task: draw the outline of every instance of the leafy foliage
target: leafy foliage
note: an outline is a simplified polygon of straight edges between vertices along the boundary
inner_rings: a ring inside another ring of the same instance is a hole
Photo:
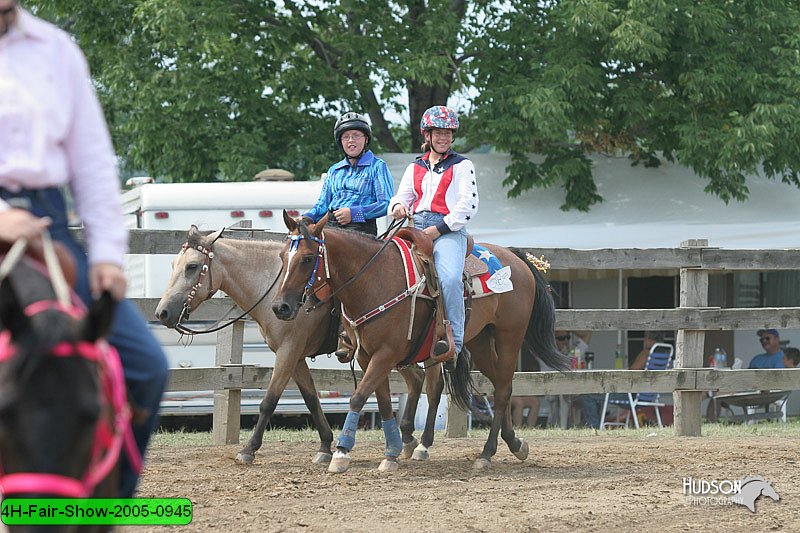
[[[706,189],[726,202],[747,198],[746,176],[758,172],[799,186],[800,7],[795,2],[708,0],[503,0],[340,0],[336,2],[289,0],[30,0],[27,4],[75,34],[89,57],[120,153],[130,165],[173,180],[247,179],[266,166],[288,168],[302,177],[317,175],[341,155],[332,143],[331,128],[337,114],[350,109],[370,114],[377,150],[412,151],[419,144],[418,119],[427,106],[444,103],[458,90],[469,100],[462,122],[467,146],[489,145],[512,154],[507,183],[512,196],[534,187],[562,187],[566,194],[562,208],[587,210],[601,200],[592,176],[591,153],[628,154],[633,165],[656,166],[664,159],[687,165],[708,182]]]
[[[535,186],[561,185],[568,191],[564,208],[587,210],[599,200],[586,153],[629,154],[634,164],[657,165],[662,158],[684,164],[709,181],[705,189],[726,201],[747,198],[746,176],[762,169],[767,175],[797,185],[800,162],[795,140],[800,116],[798,85],[800,13],[797,4],[765,0],[742,3],[723,0],[622,1],[579,0],[555,2],[514,1],[504,24],[492,28],[476,67],[481,94],[476,98],[473,135],[513,154],[509,180],[512,195]],[[529,158],[531,152],[542,154],[542,161]]]

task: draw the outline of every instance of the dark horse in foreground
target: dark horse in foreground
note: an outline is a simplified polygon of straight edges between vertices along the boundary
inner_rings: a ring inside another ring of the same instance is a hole
[[[102,339],[110,329],[115,303],[107,292],[86,312],[79,303],[56,299],[46,268],[36,262],[24,257],[0,283],[0,444],[0,489],[4,497],[63,497],[67,498],[118,497],[118,456],[124,447],[134,462],[139,459],[130,431],[131,412],[127,404],[122,368],[115,351]]]
[[[258,324],[261,334],[275,354],[275,367],[260,407],[258,420],[251,437],[235,460],[248,465],[254,461],[256,451],[261,447],[264,432],[290,379],[295,380],[320,436],[320,447],[312,462],[328,463],[332,456],[333,433],[324,415],[306,359],[320,354],[333,352],[336,345],[335,339],[329,340],[331,331],[337,332],[338,318],[331,316],[331,303],[326,303],[310,313],[302,313],[292,324],[277,319],[269,307],[282,275],[280,252],[284,245],[279,242],[221,238],[222,230],[205,236],[193,225],[187,235],[187,241],[173,261],[171,278],[156,309],[156,315],[163,325],[174,328],[201,304],[219,290],[224,291],[242,310],[250,309],[249,315]],[[414,365],[400,371],[408,387],[409,397],[401,426],[406,456],[410,456],[417,444],[413,436],[415,414],[424,379],[424,372]]]
[[[384,243],[377,239],[345,230],[329,229],[323,232],[327,216],[315,225],[296,221],[284,213],[284,220],[290,234],[282,252],[284,276],[273,302],[273,310],[277,317],[287,321],[295,319],[316,276],[325,277],[341,301],[347,315],[354,319],[381,308],[386,309],[360,325],[354,333],[359,344],[358,360],[365,373],[350,401],[350,408],[329,471],[339,473],[346,471],[349,466],[359,414],[370,394],[375,393],[380,404],[390,402],[388,374],[412,353],[432,316],[432,307],[429,302],[407,298],[388,308],[385,304],[408,290],[399,251],[391,245],[379,253]],[[551,367],[560,370],[567,369],[567,360],[557,350],[554,337],[555,312],[553,301],[542,275],[519,252],[492,245],[485,245],[503,264],[510,267],[514,290],[474,300],[464,336],[468,350],[463,350],[451,375],[451,395],[458,405],[469,406],[472,390],[470,374],[472,362],[494,385],[495,411],[487,441],[474,466],[479,469],[488,468],[496,451],[498,434],[503,438],[512,453],[523,461],[528,455],[528,445],[516,437],[511,421],[509,405],[518,355],[521,349],[536,355]],[[381,470],[394,470],[400,453],[399,438],[396,422],[384,415],[383,425],[386,438],[386,459],[381,465]],[[410,316],[413,320],[412,339],[407,338]],[[434,397],[431,409],[435,413],[439,397]],[[360,271],[371,259],[373,263],[360,275]]]

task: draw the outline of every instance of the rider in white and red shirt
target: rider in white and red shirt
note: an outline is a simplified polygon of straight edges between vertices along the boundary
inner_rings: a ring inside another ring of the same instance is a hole
[[[467,243],[466,225],[476,214],[479,201],[473,162],[450,149],[459,124],[457,114],[451,108],[444,106],[434,106],[425,111],[421,119],[420,128],[425,140],[423,147],[424,154],[408,166],[401,180],[396,195],[389,201],[389,214],[396,219],[400,219],[412,213],[415,226],[431,236],[434,241],[434,261],[441,287],[447,314],[452,326],[456,353],[460,353],[463,343],[465,313],[463,297],[463,283],[462,279]],[[437,354],[447,352],[447,341],[439,340],[434,349]]]

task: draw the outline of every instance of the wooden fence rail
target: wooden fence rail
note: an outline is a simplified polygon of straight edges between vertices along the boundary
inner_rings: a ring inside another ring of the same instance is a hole
[[[554,270],[584,269],[591,270],[627,269],[638,270],[673,270],[680,274],[680,307],[673,309],[577,309],[556,311],[556,328],[578,330],[677,330],[676,369],[667,371],[595,371],[516,373],[514,381],[515,393],[528,395],[650,391],[675,394],[675,428],[678,435],[701,435],[700,402],[707,391],[757,389],[800,389],[800,370],[715,370],[702,367],[704,332],[714,330],[757,329],[769,327],[800,328],[800,308],[757,308],[737,309],[708,307],[708,274],[722,271],[797,270],[799,250],[726,250],[708,247],[705,240],[691,240],[674,249],[603,249],[599,250],[529,249],[535,255],[545,255]],[[217,344],[217,366],[212,368],[172,369],[168,387],[170,391],[214,390],[214,441],[219,444],[238,442],[241,389],[265,388],[272,374],[271,368],[241,364],[243,327],[241,322],[219,333]],[[131,235],[131,254],[175,254],[185,239],[186,231],[158,230],[132,230]],[[349,370],[315,370],[311,373],[319,390],[351,391],[354,384]],[[233,305],[226,299],[213,299],[192,313],[193,320],[215,320]],[[283,240],[283,233],[236,229],[229,232],[239,238],[261,240]],[[464,415],[451,408],[448,414],[449,435],[465,434]],[[148,318],[154,321],[153,311],[158,299],[141,298],[134,301]],[[477,391],[491,393],[492,385],[482,374],[474,373]],[[398,374],[392,373],[390,381],[393,392],[403,392],[406,386]],[[451,414],[456,423],[450,424]]]

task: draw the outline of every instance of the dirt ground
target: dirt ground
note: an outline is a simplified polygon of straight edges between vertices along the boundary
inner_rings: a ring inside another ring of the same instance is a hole
[[[237,465],[233,460],[241,446],[197,447],[156,446],[151,450],[139,497],[189,497],[194,504],[194,519],[183,531],[323,532],[464,531],[468,532],[583,531],[800,531],[800,476],[796,437],[683,438],[661,435],[650,436],[592,435],[574,437],[526,437],[532,451],[527,461],[519,462],[502,442],[490,471],[476,473],[471,466],[484,444],[482,438],[448,439],[438,436],[428,462],[403,461],[398,472],[383,475],[377,471],[384,449],[381,441],[357,441],[350,470],[342,475],[329,475],[324,466],[310,464],[317,447],[313,442],[266,442],[251,466]],[[710,480],[740,479],[746,475],[760,475],[770,481],[782,500],[776,502],[762,495],[756,502],[756,513],[738,505],[689,504],[681,484],[685,477]],[[128,532],[157,531],[164,528],[124,528]]]

